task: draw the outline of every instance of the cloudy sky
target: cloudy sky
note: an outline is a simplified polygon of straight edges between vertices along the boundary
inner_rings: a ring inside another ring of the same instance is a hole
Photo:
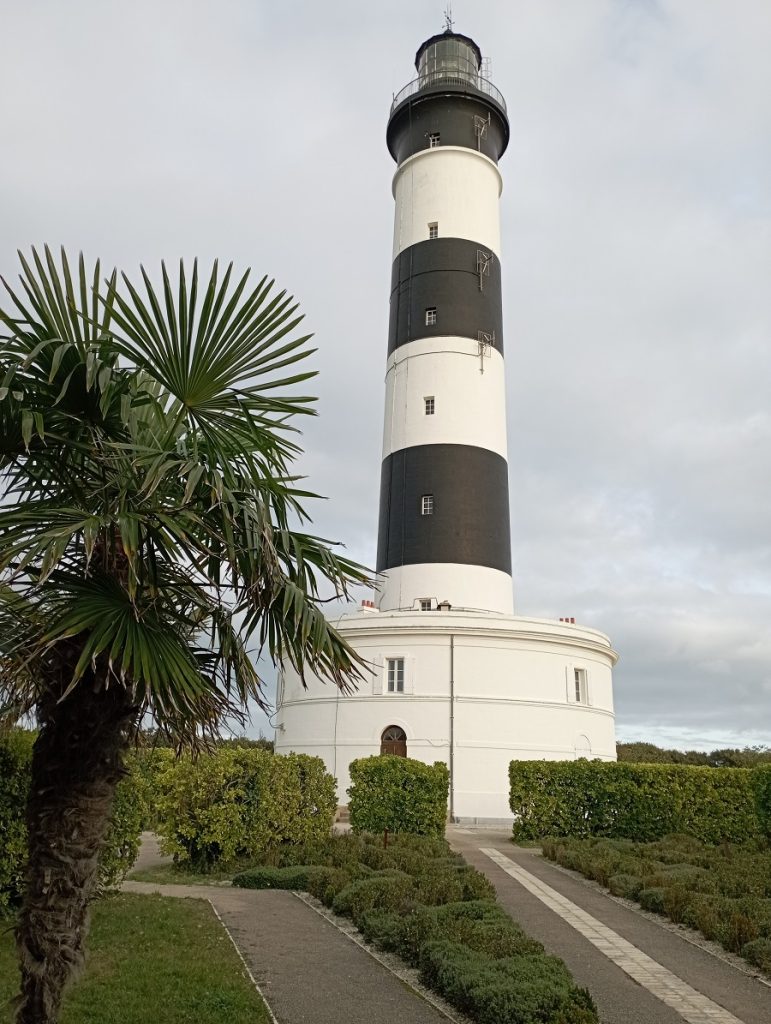
[[[571,615],[610,634],[621,658],[615,673],[618,737],[700,747],[771,741],[771,29],[769,0],[455,0],[456,29],[476,38],[509,105],[513,141],[503,161],[503,263],[513,544],[517,612],[537,616]],[[412,58],[420,41],[442,29],[442,0],[393,0],[386,4],[249,0],[3,0],[0,42],[0,273],[15,272],[15,249],[48,241],[127,268],[179,257],[224,258],[269,274],[298,297],[316,336],[320,417],[307,424],[302,469],[327,500],[315,508],[317,530],[369,565],[374,561],[392,224],[391,163],[383,138],[391,95],[414,77]]]

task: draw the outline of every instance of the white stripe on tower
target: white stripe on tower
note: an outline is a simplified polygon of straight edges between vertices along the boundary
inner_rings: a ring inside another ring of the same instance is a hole
[[[388,145],[399,166],[394,178],[395,220],[378,553],[378,570],[384,574],[379,603],[381,610],[416,607],[422,601],[509,614],[513,611],[507,481],[505,395],[501,306],[499,199],[502,181],[496,162],[508,144],[508,125],[503,98],[478,72],[482,56],[473,40],[448,31],[423,43],[415,59],[420,78],[395,98],[388,126]]]
[[[393,258],[410,246],[429,237],[428,224],[437,223],[443,237],[466,238],[477,242],[500,257],[500,227],[499,200],[502,190],[502,178],[496,164],[483,154],[465,147],[439,146],[417,152],[401,164],[394,175],[392,190],[395,203],[395,216]]]

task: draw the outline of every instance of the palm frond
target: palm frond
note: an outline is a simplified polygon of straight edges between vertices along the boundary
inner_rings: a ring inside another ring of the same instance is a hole
[[[66,700],[67,693],[100,677],[105,685],[124,686],[165,731],[192,742],[227,716],[243,715],[247,701],[263,702],[261,682],[248,651],[252,640],[274,659],[286,659],[302,674],[310,669],[344,688],[355,684],[361,660],[324,618],[322,604],[329,595],[347,596],[351,586],[370,583],[366,570],[335,552],[327,542],[298,530],[315,495],[300,485],[292,463],[301,454],[293,418],[312,412],[313,399],[299,389],[316,371],[303,368],[311,352],[295,302],[265,277],[251,284],[249,271],[236,276],[230,264],[221,276],[216,262],[200,287],[197,262],[188,277],[181,263],[175,282],[162,264],[158,289],[143,268],[140,285],[114,273],[103,283],[98,263],[90,270],[81,256],[74,274],[63,252],[59,268],[48,248],[22,261],[21,294],[4,282],[12,306],[0,312],[6,342],[0,353],[0,464],[6,499],[0,510],[0,631],[13,640],[0,645],[0,707],[30,708],[45,692]]]

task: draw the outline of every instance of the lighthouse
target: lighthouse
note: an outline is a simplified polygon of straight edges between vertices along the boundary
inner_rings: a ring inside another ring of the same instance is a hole
[[[503,96],[480,72],[481,50],[471,38],[449,31],[423,42],[414,61],[419,76],[394,97],[387,129],[387,145],[397,165],[393,186],[395,210],[377,568],[385,576],[378,603],[381,611],[417,607],[427,611],[444,602],[456,607],[513,614],[512,595],[501,286],[499,197],[503,186],[497,164],[509,141],[509,125]]]
[[[346,805],[351,760],[384,752],[448,765],[450,777],[449,815],[458,822],[509,822],[508,769],[511,760],[595,758],[615,760],[612,668],[618,658],[605,634],[566,615],[555,619],[527,618],[514,613],[509,504],[499,208],[503,186],[499,163],[509,143],[510,127],[504,98],[484,72],[481,50],[473,38],[448,30],[421,43],[415,58],[416,77],[393,96],[385,138],[396,167],[393,180],[394,228],[385,374],[385,401],[376,565],[380,577],[377,591],[334,623],[368,665],[368,674],[353,694],[342,694],[320,678],[301,680],[290,664],[280,666],[277,696],[276,751],[319,755],[337,780],[339,804]]]

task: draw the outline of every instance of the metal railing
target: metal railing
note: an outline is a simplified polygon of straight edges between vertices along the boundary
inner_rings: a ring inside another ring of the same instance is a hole
[[[412,81],[394,95],[390,113],[403,101],[423,90],[443,85],[460,86],[483,93],[491,97],[505,112],[506,104],[503,95],[490,81],[480,76],[473,79],[463,74],[455,74],[445,71],[431,72]]]

